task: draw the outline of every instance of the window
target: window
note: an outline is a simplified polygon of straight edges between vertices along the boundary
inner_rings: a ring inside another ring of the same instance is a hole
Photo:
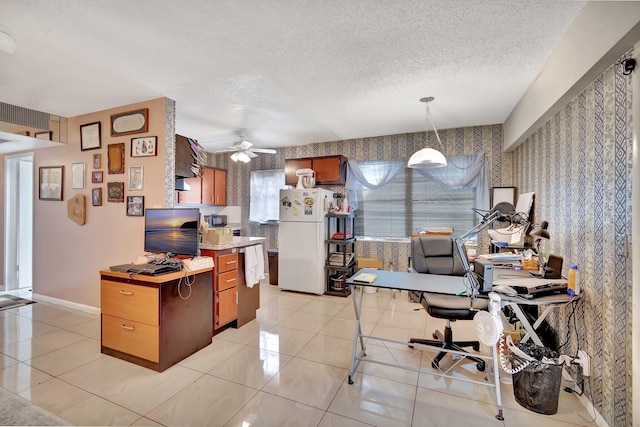
[[[285,186],[285,175],[284,168],[280,170],[266,170],[252,171],[250,178],[250,204],[249,221],[254,222],[261,222],[259,223],[278,221],[279,217],[279,190]]]
[[[440,187],[427,179],[414,169],[405,168],[387,184],[377,189],[358,190],[358,206],[355,211],[357,215],[355,230],[356,235],[372,237],[407,237],[420,228],[454,227],[454,235],[461,235],[474,226],[474,214],[472,210],[476,203],[476,188],[464,189],[449,189]],[[359,167],[363,174],[369,178],[377,172],[375,162],[359,162]]]

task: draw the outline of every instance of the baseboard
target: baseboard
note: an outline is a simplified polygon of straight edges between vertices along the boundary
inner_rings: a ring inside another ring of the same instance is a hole
[[[580,402],[590,415],[594,416],[596,425],[602,427],[609,427],[608,423],[606,422],[600,414],[595,408],[592,403],[584,394],[580,395],[576,393],[576,396]],[[568,381],[575,383],[575,381],[567,370],[566,365],[562,371],[563,378]]]
[[[79,310],[94,314],[100,314],[101,312],[100,308],[77,303],[34,293],[32,293],[33,300],[40,300],[44,302],[47,302],[64,306],[75,310]]]

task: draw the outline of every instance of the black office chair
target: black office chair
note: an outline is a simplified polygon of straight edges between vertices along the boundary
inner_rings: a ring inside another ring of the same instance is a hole
[[[415,296],[430,315],[435,318],[446,319],[446,325],[443,333],[437,330],[433,334],[433,340],[418,338],[410,338],[409,347],[414,343],[437,346],[444,349],[465,352],[464,347],[471,347],[477,352],[480,348],[480,343],[476,341],[454,341],[451,326],[451,322],[458,320],[472,320],[478,310],[488,310],[488,300],[481,298],[475,299],[472,310],[469,296],[461,296],[424,292]],[[429,234],[412,238],[411,245],[413,268],[416,273],[464,276],[465,272],[453,238],[448,235],[440,235]],[[468,353],[465,357],[475,362],[478,370],[485,371],[485,361]],[[431,363],[435,369],[439,369],[439,363],[448,352],[440,351]]]

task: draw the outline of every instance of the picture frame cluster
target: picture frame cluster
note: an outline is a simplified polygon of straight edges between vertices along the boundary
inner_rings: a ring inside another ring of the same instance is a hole
[[[154,157],[158,155],[158,136],[143,136],[137,135],[128,138],[129,150],[126,149],[127,142],[114,142],[107,145],[105,162],[103,162],[103,128],[101,120],[79,125],[80,152],[94,151],[88,159],[91,184],[91,206],[98,207],[103,205],[103,195],[106,190],[106,202],[111,203],[124,203],[126,216],[144,216],[144,195],[139,193],[143,192],[144,168],[142,164],[127,165],[127,159]],[[149,108],[143,108],[110,115],[110,139],[149,132]],[[61,165],[39,167],[39,200],[63,201],[65,166]],[[87,161],[77,161],[70,165],[72,190],[82,190],[86,188]],[[35,137],[43,139],[51,139],[51,132],[43,132]],[[108,176],[114,175],[115,180],[105,180],[105,169]],[[127,195],[125,191],[138,193]],[[116,175],[123,175],[121,179],[117,179]],[[102,185],[106,183],[106,189]]]

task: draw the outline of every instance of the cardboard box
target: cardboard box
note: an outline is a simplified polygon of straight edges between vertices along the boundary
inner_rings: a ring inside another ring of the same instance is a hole
[[[230,243],[233,241],[233,232],[231,228],[212,228],[203,230],[202,237],[202,243],[214,244],[214,245]]]
[[[356,261],[358,270],[359,269],[366,268],[381,269],[382,267],[382,259],[378,258],[357,258]]]

